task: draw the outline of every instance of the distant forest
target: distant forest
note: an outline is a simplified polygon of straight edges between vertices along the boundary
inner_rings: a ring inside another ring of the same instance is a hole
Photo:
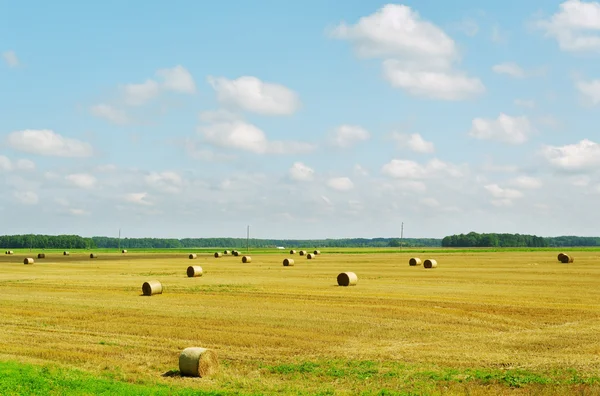
[[[249,239],[249,245],[254,248],[273,248],[281,246],[288,248],[332,248],[355,247],[497,247],[571,247],[600,246],[600,237],[580,237],[576,236],[542,237],[533,235],[515,234],[482,234],[471,232],[471,233],[447,236],[442,239],[424,238],[370,238],[295,240],[269,239]],[[145,249],[158,248],[166,249],[171,248],[242,248],[246,246],[246,238],[193,238],[177,239],[155,238],[124,238],[120,240],[113,237],[95,237],[87,238],[76,235],[28,235],[10,235],[0,236],[0,248],[73,249],[117,248],[130,249],[141,248]]]

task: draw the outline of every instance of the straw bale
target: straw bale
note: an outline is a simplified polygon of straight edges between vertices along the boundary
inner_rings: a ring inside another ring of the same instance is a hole
[[[195,259],[197,258],[197,254],[193,253],[188,255],[189,259]]]
[[[94,253],[91,253],[90,255],[90,259],[98,258],[98,254]]]
[[[339,286],[352,286],[356,285],[358,280],[357,275],[353,272],[342,272],[344,273],[340,273],[337,277],[337,282]]]
[[[214,255],[215,258],[219,258],[222,257],[223,254],[220,252],[215,252]]]
[[[409,262],[409,266],[417,266],[422,265],[422,262],[420,258],[410,258]]]
[[[303,256],[307,254],[308,253],[304,250],[300,250],[299,253],[300,256]]]
[[[319,255],[322,253],[318,250],[314,250],[314,255]]]
[[[68,251],[64,251],[63,254],[64,256],[68,256],[70,253]]]
[[[40,253],[37,255],[38,259],[45,258],[45,253]]]
[[[206,377],[215,374],[218,370],[219,366],[218,357],[215,351],[206,348],[194,347],[190,347],[183,350],[179,358],[179,369],[182,376],[201,377]]]
[[[34,259],[32,258],[25,258],[24,260],[24,264],[28,265],[29,264],[34,264]]]
[[[294,249],[290,250],[290,254],[293,254],[291,255],[296,254],[296,250],[292,250]]]
[[[146,296],[150,296],[156,294],[162,294],[163,290],[162,284],[158,281],[154,280],[146,282],[142,285],[142,290],[144,295]]]
[[[312,259],[316,256],[312,253],[308,253],[307,255],[307,259]]]
[[[203,275],[203,270],[201,266],[189,266],[187,269],[187,276],[190,277],[199,277]]]
[[[245,263],[250,263],[252,260],[251,256],[243,256],[242,258],[242,262]]]
[[[287,258],[283,260],[283,266],[294,266],[294,260],[292,259]]]
[[[423,264],[424,268],[428,268],[428,269],[432,268],[436,268],[438,264],[437,265],[437,261],[433,259],[426,259]]]

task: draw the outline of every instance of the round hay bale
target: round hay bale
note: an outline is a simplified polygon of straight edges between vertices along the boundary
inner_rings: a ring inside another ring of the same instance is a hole
[[[226,250],[222,253],[225,255],[228,255],[232,253],[228,250]]]
[[[197,254],[193,253],[188,255],[189,259],[195,259],[197,258]]]
[[[296,254],[296,250],[290,250],[290,254],[293,254],[291,255]]]
[[[45,254],[44,253],[40,253],[37,255],[38,259],[40,259],[45,258]]]
[[[154,280],[153,281],[149,281],[144,283],[142,286],[142,291],[145,296],[150,296],[156,294],[162,294],[163,290],[162,284],[158,281]]]
[[[11,255],[12,255],[15,253],[11,250],[10,250],[6,252],[6,254]]]
[[[199,277],[203,275],[203,272],[202,267],[198,266],[189,266],[187,269],[187,276],[190,277]]]
[[[300,256],[303,256],[307,254],[308,253],[304,250],[300,250],[299,253]]]
[[[357,284],[358,279],[356,274],[352,272],[342,272],[344,273],[340,273],[337,277],[337,282],[339,286],[353,286]]]
[[[24,262],[25,265],[34,264],[34,259],[32,258],[26,258],[25,257]]]
[[[242,262],[245,263],[251,263],[252,259],[251,256],[243,256],[242,258]]]
[[[122,251],[123,254],[126,254],[127,252],[126,248],[125,250],[124,248]]]
[[[437,261],[433,259],[426,259],[423,264],[424,268],[428,268],[428,269],[432,268],[436,268],[437,266]]]
[[[294,261],[293,259],[289,259],[287,258],[283,260],[283,266],[294,266]]]
[[[559,253],[557,257],[559,262],[562,262],[563,256],[567,256],[565,254],[561,252],[562,253]]]
[[[238,257],[240,253],[237,251],[233,251],[233,256]]]
[[[219,258],[222,257],[223,254],[220,252],[215,252],[214,255],[215,258]]]
[[[201,377],[209,376],[215,374],[219,368],[218,357],[215,351],[209,349],[197,347],[190,347],[183,350],[179,358],[179,369],[182,376]]]
[[[312,259],[316,256],[312,253],[308,253],[307,255],[307,259]]]
[[[571,256],[564,254],[561,257],[560,262],[563,263],[572,263],[574,260],[575,259]]]
[[[68,251],[64,251],[63,254],[65,256],[69,256],[70,253]]]
[[[422,262],[420,258],[410,258],[409,262],[409,266],[415,266],[422,265]]]
[[[314,255],[320,255],[321,254],[319,250],[314,250]]]
[[[98,258],[98,255],[95,253],[91,253],[90,255],[90,259],[93,259]]]

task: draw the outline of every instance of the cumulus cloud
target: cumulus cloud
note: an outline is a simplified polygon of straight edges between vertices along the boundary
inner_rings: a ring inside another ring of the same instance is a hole
[[[338,191],[348,191],[353,189],[354,188],[354,184],[350,178],[346,177],[339,177],[335,178],[331,178],[327,181],[327,185],[331,188]]]
[[[107,104],[101,103],[102,104],[95,105],[90,108],[91,114],[99,118],[102,118],[114,124],[121,125],[128,124],[129,120],[128,116],[122,111],[113,106]]]
[[[146,200],[147,195],[149,195],[145,192],[140,192],[142,193],[129,193],[124,196],[124,200],[127,202],[132,203],[138,205],[148,206],[152,205],[152,203]]]
[[[7,66],[14,68],[18,67],[20,64],[20,62],[15,52],[11,50],[2,53],[2,57]]]
[[[20,159],[16,161],[13,161],[9,158],[0,154],[0,171],[12,171],[17,170],[30,171],[35,169],[35,164],[33,161],[26,159]]]
[[[368,140],[371,136],[369,132],[365,129],[359,126],[353,125],[342,125],[337,127],[333,133],[331,140],[333,145],[342,148],[347,148],[352,146],[358,143]]]
[[[600,2],[595,1],[589,2],[577,0],[568,0],[560,4],[559,11],[554,14],[548,19],[535,21],[535,25],[544,31],[546,36],[556,39],[561,50],[572,52],[600,52]]]
[[[199,132],[207,142],[219,147],[231,148],[235,148],[257,154],[273,154],[304,153],[312,151],[316,148],[313,144],[291,141],[270,141],[262,130],[255,125],[242,121],[231,121],[211,124],[199,127]]]
[[[406,147],[415,152],[424,154],[431,153],[435,152],[434,143],[427,141],[419,134],[405,134],[394,132],[392,135],[392,139],[396,141],[399,147],[404,148]]]
[[[434,159],[423,165],[411,160],[406,160],[394,159],[383,166],[381,170],[383,174],[393,178],[402,179],[424,179],[439,176],[448,176],[456,178],[462,177],[464,175],[464,171],[463,167],[444,162],[438,159]]]
[[[332,37],[352,41],[359,57],[372,58],[383,58],[383,73],[385,78],[392,86],[405,90],[412,95],[442,100],[463,100],[483,93],[486,89],[479,79],[470,77],[464,73],[453,69],[453,65],[459,58],[458,50],[454,41],[441,29],[429,21],[423,20],[417,12],[404,5],[387,4],[371,15],[360,18],[356,24],[352,25],[341,23],[331,33]]]
[[[153,80],[149,79],[144,82],[137,84],[127,84],[121,87],[124,97],[125,103],[131,106],[139,106],[145,104],[152,99],[158,96],[160,88],[158,83]]]
[[[497,184],[491,184],[483,186],[494,199],[491,200],[491,203],[496,206],[512,206],[514,199],[517,199],[523,197],[523,195],[519,190],[501,187]]]
[[[507,62],[492,66],[492,70],[496,73],[500,74],[504,74],[514,78],[522,78],[526,77],[526,72],[517,64],[513,62]]]
[[[206,79],[216,92],[218,101],[225,105],[264,115],[290,115],[296,112],[300,106],[300,101],[299,97],[295,92],[283,85],[269,82],[264,82],[256,77],[250,76],[243,76],[233,80],[222,77],[214,77],[210,76]]]
[[[164,192],[171,193],[175,194],[181,192],[182,187],[184,183],[183,179],[178,173],[171,171],[166,171],[162,172],[152,172],[145,177],[146,183],[151,187]]]
[[[514,117],[501,113],[497,119],[474,118],[472,122],[472,127],[468,136],[481,140],[492,140],[515,145],[524,144],[535,131],[534,127],[526,116]]]
[[[600,144],[587,139],[584,139],[577,143],[561,146],[554,146],[546,145],[542,147],[541,152],[542,156],[546,159],[548,163],[559,170],[589,172],[596,171],[600,165]]]
[[[192,94],[196,92],[196,85],[191,73],[187,69],[180,65],[178,65],[172,68],[159,69],[156,74],[163,79],[162,88],[181,93]]]
[[[10,147],[16,150],[45,156],[68,157],[89,157],[93,155],[93,150],[90,144],[79,140],[65,137],[50,130],[23,130],[10,133],[7,137],[7,142]]]
[[[75,174],[66,175],[65,179],[73,185],[81,188],[88,189],[92,188],[96,185],[97,179],[93,175],[82,173]]]
[[[512,179],[509,183],[517,187],[524,189],[540,189],[543,185],[542,181],[538,178],[524,175]]]
[[[289,175],[293,180],[300,181],[312,181],[314,177],[315,171],[311,168],[301,162],[295,162],[289,170]]]
[[[593,80],[591,81],[579,81],[575,84],[577,89],[587,102],[594,106],[600,104],[600,80]]]

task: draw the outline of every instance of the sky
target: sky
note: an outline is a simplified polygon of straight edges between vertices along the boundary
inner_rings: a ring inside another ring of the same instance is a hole
[[[245,237],[248,224],[252,237],[285,239],[399,237],[404,222],[404,238],[436,238],[473,231],[523,234],[600,236],[600,210],[600,2],[575,0],[411,1],[392,3],[370,0],[241,1],[206,2],[182,0],[171,2],[146,1],[54,2],[0,0],[0,234],[42,233],[116,237],[121,227],[123,237]]]

